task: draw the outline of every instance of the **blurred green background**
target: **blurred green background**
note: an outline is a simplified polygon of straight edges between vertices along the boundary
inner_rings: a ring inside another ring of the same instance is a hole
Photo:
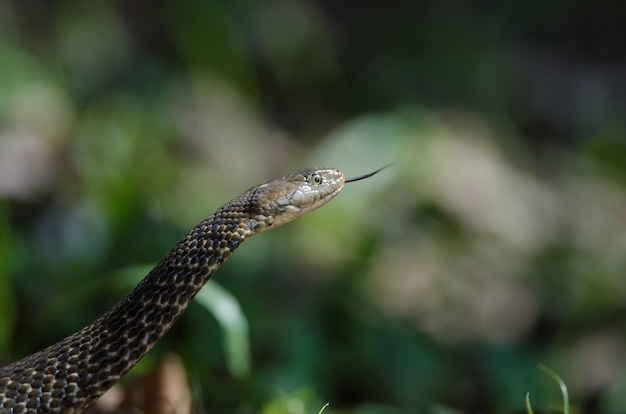
[[[369,180],[347,186],[333,203],[283,228],[255,237],[240,248],[214,279],[240,303],[245,335],[228,339],[228,314],[223,328],[196,302],[138,369],[147,371],[166,351],[182,355],[197,413],[317,413],[327,400],[332,404],[324,413],[522,413],[527,391],[537,412],[562,408],[558,385],[536,368],[541,361],[564,378],[576,412],[616,413],[626,411],[626,29],[626,3],[619,1],[402,1],[396,2],[308,0],[154,1],[0,0],[0,363],[8,363],[60,339],[91,321],[118,300],[187,230],[226,201],[259,182],[305,166],[325,165],[356,176],[393,161],[393,166]],[[242,366],[227,365],[229,352]],[[247,375],[245,365],[246,345],[251,361]]]

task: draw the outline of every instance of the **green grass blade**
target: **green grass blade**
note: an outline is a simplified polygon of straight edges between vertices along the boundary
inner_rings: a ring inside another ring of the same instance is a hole
[[[560,377],[553,371],[544,365],[539,363],[538,368],[548,375],[558,383],[560,387],[562,393],[563,399],[563,408],[564,414],[569,414],[569,399],[567,387]]]
[[[200,291],[196,297],[196,302],[209,311],[215,317],[221,328],[224,336],[223,344],[225,352],[227,365],[230,371],[234,376],[239,378],[248,375],[250,368],[249,334],[248,322],[237,300],[225,289],[215,282],[211,281]]]
[[[525,401],[526,399],[526,405],[527,413],[530,414],[534,414],[534,410],[533,412],[530,402],[530,398],[529,397],[530,393],[527,393],[526,396]]]

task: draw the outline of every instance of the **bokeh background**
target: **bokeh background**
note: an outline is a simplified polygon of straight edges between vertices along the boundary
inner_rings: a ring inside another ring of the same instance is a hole
[[[218,273],[208,302],[194,303],[175,327],[118,389],[133,394],[135,379],[173,365],[166,378],[178,378],[165,388],[181,386],[189,405],[170,404],[169,413],[317,413],[326,401],[329,413],[522,413],[527,391],[537,412],[563,409],[558,385],[536,367],[544,362],[566,382],[575,412],[617,413],[626,411],[626,204],[626,3],[619,1],[490,1],[436,0],[391,2],[310,0],[156,1],[0,0],[0,364],[20,358],[77,330],[114,304],[188,229],[223,203],[261,181],[305,166],[326,165],[356,176],[393,161],[394,165],[369,180],[347,186],[333,203],[289,225],[249,240]],[[162,398],[150,386],[144,399]]]

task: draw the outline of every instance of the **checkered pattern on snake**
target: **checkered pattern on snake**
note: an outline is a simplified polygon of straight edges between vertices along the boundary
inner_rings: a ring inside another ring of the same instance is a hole
[[[129,294],[101,317],[86,327],[49,347],[0,369],[0,414],[62,413],[67,414],[80,413],[129,371],[173,325],[197,293],[219,267],[246,238],[258,233],[281,225],[325,204],[339,192],[346,181],[343,173],[335,169],[314,168],[302,170],[261,184],[250,189],[221,207],[191,230],[150,272]]]

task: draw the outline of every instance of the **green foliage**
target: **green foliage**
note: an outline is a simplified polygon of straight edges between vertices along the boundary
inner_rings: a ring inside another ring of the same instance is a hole
[[[210,284],[139,369],[148,369],[164,349],[182,354],[198,406],[217,413],[286,412],[292,406],[314,414],[325,401],[333,401],[332,413],[509,412],[524,410],[519,397],[527,389],[538,406],[554,405],[552,395],[534,374],[533,361],[542,360],[569,379],[572,402],[583,401],[599,413],[625,412],[626,364],[623,355],[626,252],[626,144],[626,118],[622,83],[621,14],[610,6],[584,2],[545,1],[476,3],[458,0],[393,3],[383,7],[365,2],[356,8],[340,2],[183,0],[142,7],[126,2],[84,2],[61,0],[29,9],[12,0],[0,4],[0,361],[8,362],[42,348],[89,323],[123,296],[150,269],[136,264],[157,262],[193,225],[234,196],[264,180],[304,166],[329,165],[356,176],[393,161],[393,166],[369,180],[347,185],[333,203],[285,227],[258,236],[245,243],[215,276],[220,286]]]

